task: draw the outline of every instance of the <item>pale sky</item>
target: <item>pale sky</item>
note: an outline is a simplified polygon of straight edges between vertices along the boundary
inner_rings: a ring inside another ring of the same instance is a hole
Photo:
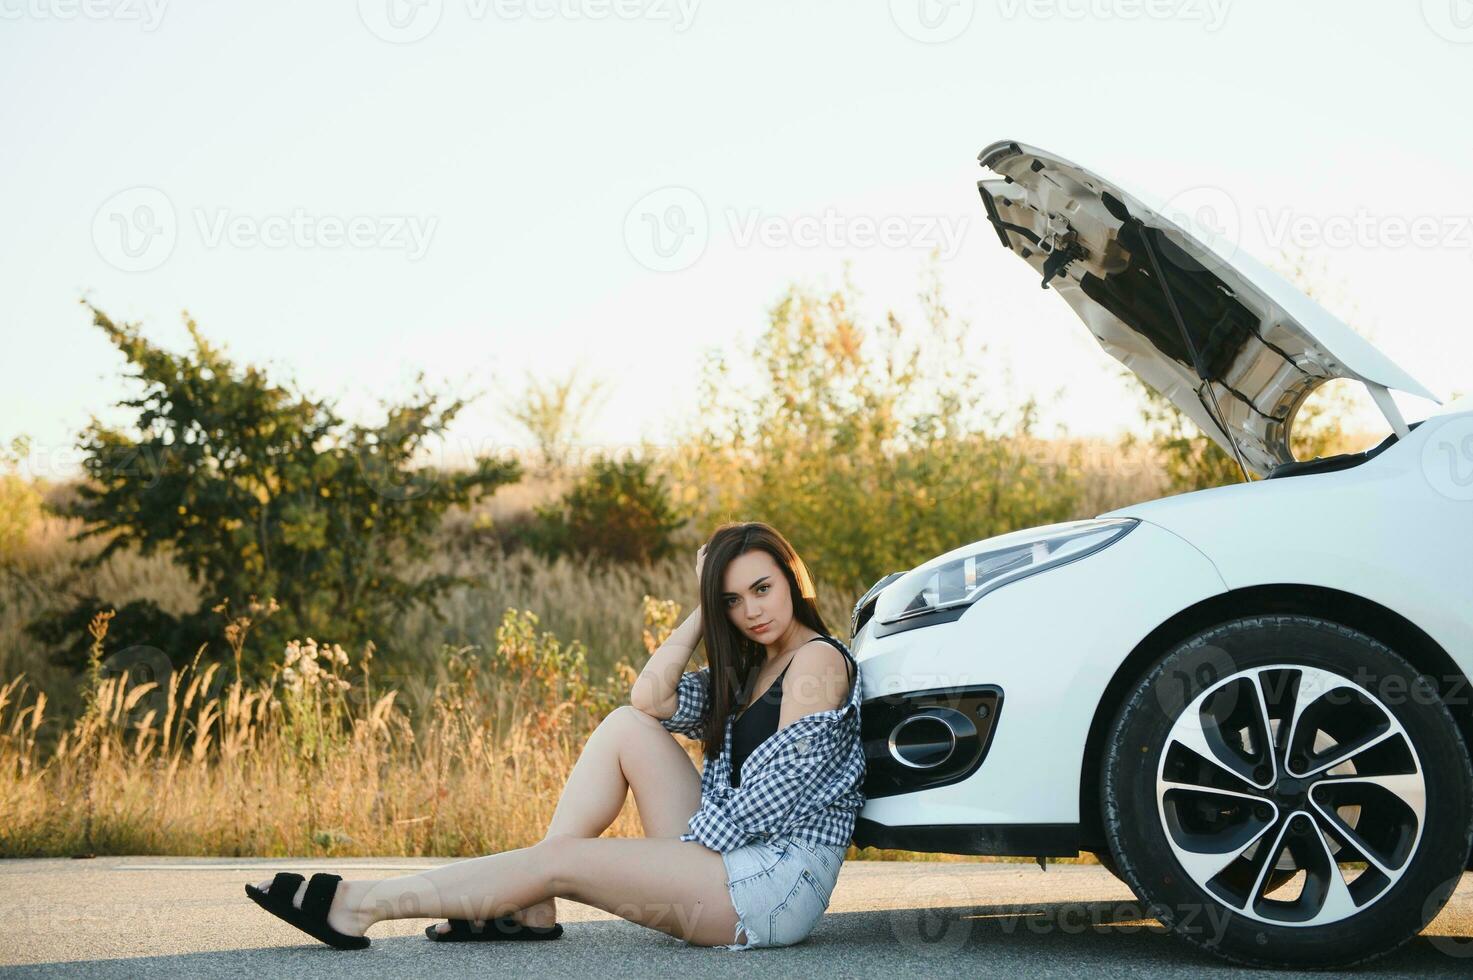
[[[1077,318],[995,239],[976,197],[977,151],[1001,137],[1034,144],[1154,195],[1225,209],[1245,249],[1271,261],[1280,245],[1298,249],[1324,269],[1337,304],[1391,357],[1439,394],[1469,390],[1473,340],[1467,303],[1450,289],[1473,278],[1473,5],[1466,0],[1292,3],[1263,0],[744,0],[256,0],[0,0],[0,319],[4,356],[0,442],[28,433],[37,475],[63,476],[76,465],[75,435],[92,413],[117,421],[123,363],[77,303],[84,294],[116,319],[143,321],[150,338],[182,348],[184,308],[239,361],[265,364],[368,422],[379,399],[408,396],[416,372],[450,391],[486,393],[458,422],[448,453],[524,442],[497,409],[530,372],[556,378],[579,362],[612,391],[587,440],[601,445],[668,440],[671,426],[693,417],[702,350],[746,347],[789,281],[836,285],[847,260],[871,310],[910,310],[928,250],[938,245],[948,300],[1013,387],[978,392],[983,400],[1058,395],[1045,419],[1078,434],[1112,434],[1135,421],[1136,401]]]

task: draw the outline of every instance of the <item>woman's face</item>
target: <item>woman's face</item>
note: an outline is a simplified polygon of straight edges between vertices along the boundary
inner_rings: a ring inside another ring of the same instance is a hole
[[[764,645],[772,644],[791,627],[793,619],[793,602],[788,582],[779,565],[768,552],[759,549],[746,552],[732,560],[726,567],[723,578],[721,600],[725,605],[728,618],[742,635]]]

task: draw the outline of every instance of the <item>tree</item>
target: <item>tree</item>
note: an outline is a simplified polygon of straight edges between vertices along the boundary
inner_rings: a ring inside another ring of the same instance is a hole
[[[570,448],[603,392],[603,382],[598,380],[580,385],[578,377],[580,368],[575,367],[561,380],[541,382],[529,375],[525,391],[520,399],[506,407],[506,413],[525,428],[536,443],[544,467],[549,471],[561,469],[567,465]]]
[[[273,382],[256,366],[239,367],[208,341],[186,312],[193,352],[174,354],[146,340],[137,324],[118,325],[86,301],[94,323],[123,354],[143,392],[119,404],[135,413],[131,433],[109,428],[95,419],[80,435],[87,478],[67,512],[85,522],[76,539],[102,537],[107,543],[87,564],[97,565],[122,549],[168,553],[200,582],[200,609],[180,619],[167,615],[151,603],[134,603],[120,611],[111,633],[137,643],[187,651],[217,631],[219,617],[211,611],[224,600],[241,609],[253,595],[275,597],[282,610],[259,628],[263,647],[307,634],[355,646],[371,638],[382,643],[396,616],[465,580],[445,575],[411,576],[411,563],[428,555],[430,537],[445,511],[520,478],[516,461],[478,458],[472,468],[457,473],[413,464],[424,442],[441,434],[466,403],[422,391],[405,404],[385,405],[386,421],[373,427],[345,423],[328,404]],[[62,617],[32,625],[33,633],[56,643],[102,603],[91,595]]]
[[[41,511],[41,498],[33,486],[17,471],[30,452],[30,442],[27,437],[21,436],[13,439],[8,450],[0,446],[0,566],[4,566],[19,552],[33,523],[39,518]]]
[[[1070,517],[1079,493],[1076,479],[1038,451],[1031,432],[1037,406],[1030,398],[1012,406],[992,407],[968,347],[969,324],[950,315],[933,268],[920,296],[924,324],[907,324],[892,312],[880,323],[866,322],[858,313],[851,285],[826,294],[791,287],[771,310],[766,331],[751,350],[760,374],[756,386],[736,383],[723,355],[710,359],[703,380],[703,419],[674,464],[682,505],[691,507],[703,529],[723,519],[767,520],[789,537],[820,577],[838,586],[862,589],[887,572],[905,568],[970,541]]]

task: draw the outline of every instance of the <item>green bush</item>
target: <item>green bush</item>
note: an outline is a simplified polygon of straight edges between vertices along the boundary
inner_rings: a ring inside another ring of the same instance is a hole
[[[529,532],[529,543],[537,552],[550,557],[565,554],[585,554],[612,561],[645,563],[662,558],[673,551],[672,537],[684,522],[671,503],[670,494],[664,478],[652,472],[651,461],[630,456],[618,461],[600,456],[595,458],[576,484],[555,505],[536,507],[537,520]]]
[[[410,574],[407,569],[430,555],[433,534],[447,508],[465,504],[520,477],[517,461],[478,458],[473,469],[455,472],[413,464],[417,451],[447,427],[465,403],[424,392],[407,404],[386,405],[387,420],[376,428],[344,423],[329,404],[274,383],[257,367],[239,368],[204,338],[193,320],[186,320],[194,351],[176,355],[149,342],[135,325],[118,325],[88,303],[96,324],[125,357],[143,391],[120,405],[135,414],[130,431],[112,429],[95,420],[80,436],[87,480],[65,512],[85,522],[76,538],[101,537],[107,545],[83,564],[95,567],[122,549],[167,553],[201,584],[201,607],[181,618],[166,614],[151,602],[136,602],[120,610],[110,635],[187,656],[222,626],[219,604],[228,600],[226,616],[248,607],[252,596],[275,597],[281,612],[259,624],[255,651],[279,650],[287,638],[313,636],[348,646],[391,635],[396,617],[467,581],[451,575]],[[108,597],[85,596],[67,612],[31,624],[32,634],[54,645],[69,643],[59,658],[75,665],[85,653],[77,630]]]

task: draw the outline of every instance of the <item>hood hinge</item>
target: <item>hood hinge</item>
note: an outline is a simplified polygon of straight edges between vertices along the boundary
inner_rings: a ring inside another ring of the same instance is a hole
[[[1079,244],[1077,232],[1065,220],[1049,215],[1047,230],[1038,243],[1041,250],[1047,252],[1049,256],[1044,260],[1041,288],[1048,289],[1050,281],[1057,276],[1063,274],[1071,262],[1085,257],[1085,249]]]

